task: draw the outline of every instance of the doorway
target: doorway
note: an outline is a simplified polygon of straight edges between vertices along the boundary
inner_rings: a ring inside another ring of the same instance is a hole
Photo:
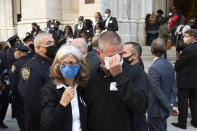
[[[193,28],[197,28],[197,11],[196,13],[197,7],[197,1],[195,0],[186,0],[188,1],[182,0],[171,0],[173,4],[172,5],[171,9],[180,10],[185,17],[187,18],[189,23]]]

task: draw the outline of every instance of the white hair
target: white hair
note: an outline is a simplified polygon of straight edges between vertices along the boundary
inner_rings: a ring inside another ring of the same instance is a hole
[[[88,50],[88,46],[84,38],[76,38],[78,39],[74,39],[71,43],[71,45],[72,45],[78,48],[82,53],[84,56],[86,54]]]
[[[36,46],[40,46],[41,45],[43,41],[42,42],[43,37],[50,36],[52,37],[52,34],[48,33],[42,33],[40,34],[39,34],[35,37],[34,42],[35,47]]]
[[[67,56],[71,54],[72,55],[77,58],[78,61],[81,61],[82,57],[83,57],[82,54],[79,49],[74,46],[70,45],[62,45],[58,51],[56,55],[58,61],[61,60]]]

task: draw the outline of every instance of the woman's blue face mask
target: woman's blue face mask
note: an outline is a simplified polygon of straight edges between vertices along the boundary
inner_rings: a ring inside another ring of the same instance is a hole
[[[79,64],[75,64],[77,65],[69,65],[63,66],[59,65],[62,76],[67,79],[72,79],[77,75],[79,68]]]

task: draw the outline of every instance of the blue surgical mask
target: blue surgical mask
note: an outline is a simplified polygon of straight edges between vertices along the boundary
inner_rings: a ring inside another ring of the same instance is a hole
[[[67,79],[72,79],[77,75],[79,68],[79,64],[75,64],[77,65],[72,66],[74,65],[60,66],[60,70],[63,77]]]

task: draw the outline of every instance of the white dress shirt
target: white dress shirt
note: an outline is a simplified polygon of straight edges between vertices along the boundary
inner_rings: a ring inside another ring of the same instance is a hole
[[[83,22],[80,22],[78,25],[77,29],[80,30],[82,30],[83,26]]]
[[[105,26],[108,27],[108,26],[111,16],[106,20]]]
[[[158,58],[160,57],[155,57],[153,61],[153,64]]]
[[[80,116],[79,110],[78,99],[77,90],[76,90],[78,86],[78,85],[76,82],[74,85],[74,93],[75,91],[73,99],[71,101],[72,117],[72,121],[73,119],[72,126],[72,131],[82,131],[81,127]],[[61,85],[57,85],[56,88],[57,89],[65,88],[65,89],[68,87],[63,84],[59,84]]]
[[[179,25],[177,28],[175,33],[175,36],[176,34],[183,34],[184,35],[184,34],[187,30],[191,29],[191,27],[189,25]],[[180,30],[183,27],[182,31],[180,32]],[[184,26],[184,27],[183,26]]]

